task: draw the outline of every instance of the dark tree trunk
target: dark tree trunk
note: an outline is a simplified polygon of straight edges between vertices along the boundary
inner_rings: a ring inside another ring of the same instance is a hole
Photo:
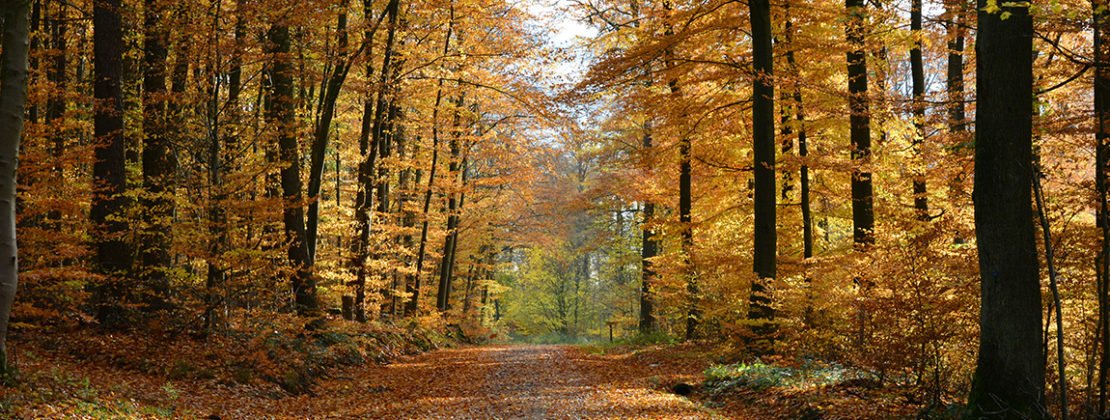
[[[800,197],[800,204],[802,217],[803,235],[803,258],[808,259],[813,257],[813,238],[809,180],[808,149],[807,128],[805,124],[805,117],[800,82],[793,85],[794,118],[797,124],[798,151],[801,162],[799,171]],[[789,16],[789,8],[786,12],[785,33],[786,43],[788,47],[786,54],[787,63],[792,73],[797,74],[798,69],[795,57],[795,48],[793,42],[793,26]]]
[[[692,201],[692,177],[691,152],[692,146],[690,137],[685,135],[678,141],[679,155],[679,216],[683,270],[686,283],[687,295],[687,306],[685,340],[691,340],[695,338],[700,319],[700,290],[691,254],[693,250]],[[673,76],[668,81],[669,93],[677,104],[681,96],[678,78]],[[668,48],[664,53],[664,59],[668,70],[672,70],[676,67],[673,50]],[[665,35],[669,37],[674,35],[673,27],[668,23],[665,29]],[[663,1],[663,9],[670,12],[673,5],[668,1]]]
[[[373,198],[374,174],[377,169],[377,162],[382,141],[382,121],[389,96],[387,84],[390,79],[389,71],[394,57],[393,46],[396,34],[397,24],[398,0],[391,0],[385,11],[389,16],[389,28],[379,76],[380,83],[373,106],[368,100],[363,111],[360,139],[360,150],[364,158],[360,161],[358,181],[359,185],[356,200],[356,221],[358,232],[352,263],[356,274],[355,318],[362,323],[366,321],[365,299],[366,295],[365,287],[367,275],[366,262],[371,254],[369,240],[372,226],[371,213],[374,208]],[[366,0],[364,4],[364,11],[367,21],[372,17],[372,1]],[[368,78],[375,73],[368,59],[366,71]],[[373,31],[368,29],[365,33],[366,42],[372,42]]]
[[[205,319],[206,327],[210,329],[216,324],[216,310],[219,304],[227,304],[227,296],[220,297],[217,291],[225,282],[229,271],[219,261],[221,254],[231,246],[230,228],[227,217],[227,211],[224,206],[228,196],[227,188],[223,185],[222,174],[238,170],[237,162],[234,157],[239,146],[238,131],[241,117],[240,100],[242,85],[242,48],[240,44],[244,41],[246,20],[243,15],[247,0],[236,0],[236,21],[234,27],[234,43],[228,69],[227,96],[226,111],[222,112],[219,107],[219,84],[213,89],[209,112],[213,127],[210,141],[209,158],[209,177],[212,201],[209,208],[211,242],[206,284],[206,308]],[[222,66],[222,57],[218,55],[220,50],[217,37],[215,43],[217,54],[214,61]],[[215,23],[219,21],[220,12],[214,18]]]
[[[268,31],[269,76],[270,84],[266,114],[268,124],[275,127],[277,135],[283,205],[283,220],[288,259],[293,271],[291,282],[296,312],[300,315],[314,315],[317,309],[316,287],[308,257],[305,226],[299,153],[296,136],[296,104],[294,95],[293,68],[290,58],[290,33],[288,27],[281,22],[272,24]]]
[[[177,174],[171,148],[167,84],[167,58],[169,30],[164,2],[156,0],[144,0],[144,22],[145,34],[142,66],[143,76],[143,120],[144,142],[142,151],[143,187],[142,205],[144,224],[141,230],[140,272],[144,280],[145,299],[150,309],[165,307],[169,284],[168,273],[171,265],[170,250],[172,239],[172,222],[174,202],[172,185]],[[174,76],[178,77],[176,70]]]
[[[979,251],[982,297],[980,324],[981,334],[978,360],[968,405],[975,415],[998,415],[1032,417],[1043,417],[1044,355],[1039,343],[1042,335],[1040,284],[1031,204],[1032,168],[1032,47],[1033,28],[1032,19],[1026,7],[1005,5],[1001,9],[1009,15],[1004,21],[999,13],[986,13],[987,0],[978,0],[979,14],[976,45],[977,59],[977,96],[974,194],[976,234]]]
[[[309,204],[308,208],[306,232],[307,248],[309,261],[314,262],[316,255],[320,194],[322,183],[325,157],[328,146],[329,138],[337,100],[346,78],[350,65],[348,58],[348,49],[349,39],[347,25],[347,4],[344,3],[337,19],[337,38],[336,57],[331,65],[332,71],[323,86],[320,98],[321,103],[318,112],[318,117],[311,149],[311,159],[308,186],[308,196]]]
[[[459,220],[458,213],[461,206],[461,194],[454,192],[449,192],[447,208],[448,216],[446,229],[447,235],[445,240],[440,268],[437,298],[437,309],[441,312],[445,312],[449,307],[451,288],[452,271],[454,263],[454,252],[457,248],[457,232]],[[449,142],[450,157],[448,165],[448,176],[455,181],[452,186],[458,185],[457,180],[462,176],[461,171],[462,167],[460,139],[461,109],[465,100],[461,93],[459,99],[455,104],[452,138]]]
[[[433,106],[432,123],[432,155],[429,170],[429,177],[424,199],[421,216],[422,221],[421,234],[413,277],[409,291],[411,295],[404,312],[408,316],[413,316],[417,314],[423,273],[423,268],[426,256],[426,249],[428,241],[429,221],[429,215],[438,164],[438,156],[440,147],[438,117],[443,97],[443,79],[440,79],[437,84],[436,98]],[[453,26],[453,7],[452,10],[452,19],[448,27],[442,54],[446,55],[449,49]],[[437,296],[437,309],[438,307],[438,294]]]
[[[29,43],[28,58],[29,72],[33,72],[38,73],[41,69],[40,57],[42,46],[41,40],[44,34],[44,21],[43,16],[44,0],[30,0],[31,6],[28,33]],[[26,121],[36,124],[39,124],[39,101],[32,101],[26,105]]]
[[[873,192],[871,177],[869,170],[871,141],[867,70],[865,46],[865,5],[863,0],[846,0],[848,17],[847,38],[849,49],[846,59],[847,64],[850,117],[850,136],[852,161],[855,166],[852,171],[851,188],[853,223],[853,240],[858,250],[867,250],[874,242],[874,219],[872,199]]]
[[[685,338],[690,341],[696,337],[697,327],[700,321],[700,293],[697,276],[693,266],[692,254],[693,250],[692,201],[691,191],[692,187],[691,164],[691,140],[685,136],[679,143],[680,166],[679,191],[679,212],[681,228],[681,241],[683,256],[684,273],[686,278],[689,307],[687,313]]]
[[[437,82],[437,91],[432,113],[432,156],[430,164],[428,184],[425,194],[421,217],[422,221],[421,236],[419,243],[413,280],[409,283],[413,286],[408,290],[412,293],[405,309],[406,315],[411,316],[416,315],[419,308],[419,299],[421,291],[421,284],[428,240],[429,222],[429,215],[438,164],[438,155],[440,146],[439,131],[439,113],[443,97],[443,78]],[[449,20],[442,51],[442,55],[446,56],[450,50],[451,41],[454,31],[455,18],[453,1],[449,8]],[[462,93],[460,93],[459,103],[463,101]],[[439,301],[437,293],[437,309]]]
[[[640,303],[639,328],[641,334],[652,334],[656,329],[656,323],[654,309],[654,296],[653,285],[656,274],[651,260],[658,255],[658,245],[654,236],[653,226],[655,214],[655,203],[646,200],[643,205],[643,218],[641,224],[642,233],[641,246],[641,280]],[[651,128],[649,123],[643,136],[642,153],[646,156],[651,156],[653,150]]]
[[[379,160],[384,164],[378,165],[377,184],[376,188],[377,196],[377,211],[383,220],[388,221],[391,212],[390,201],[390,176],[391,168],[384,163],[392,156],[393,144],[396,135],[394,124],[397,114],[396,99],[397,90],[391,86],[387,87],[389,98],[388,102],[378,105],[388,110],[379,115],[383,118],[375,123],[382,128],[375,130],[378,144]],[[382,290],[380,294],[383,300],[382,313],[389,311],[389,306],[396,296],[396,277],[386,270],[380,275],[392,277],[392,282]],[[389,74],[398,70],[395,64],[390,66]],[[378,258],[387,258],[386,252],[379,252]]]
[[[769,288],[776,275],[777,244],[776,227],[776,201],[774,109],[773,60],[770,0],[750,0],[750,23],[752,32],[754,81],[753,98],[754,202],[754,271],[757,278],[752,281],[748,318],[761,323],[752,328],[759,337],[771,334],[774,315]]]
[[[947,28],[947,46],[948,50],[946,76],[946,87],[948,95],[948,114],[950,129],[954,132],[962,132],[966,130],[966,115],[964,101],[964,64],[963,60],[966,31],[964,27],[967,13],[967,0],[947,0],[946,4]]]
[[[929,220],[925,167],[927,163],[923,161],[920,149],[925,137],[926,116],[925,91],[925,78],[922,51],[922,39],[924,35],[922,31],[922,0],[911,0],[911,29],[913,40],[913,46],[910,51],[910,55],[912,79],[912,103],[913,121],[915,130],[912,144],[916,160],[913,164],[920,167],[914,172],[913,186],[914,206],[918,220],[925,221]]]
[[[50,135],[54,180],[57,189],[64,184],[64,166],[62,161],[67,139],[71,134],[65,127],[65,114],[67,102],[66,96],[68,87],[67,68],[67,32],[68,24],[64,6],[56,5],[52,21],[51,35],[54,54],[47,76],[54,85],[47,107],[46,122],[55,128]],[[58,210],[52,210],[47,217],[54,229],[61,229],[60,222],[63,214]]]
[[[383,163],[392,157],[395,143],[403,133],[399,129],[398,119],[400,110],[397,104],[400,92],[397,86],[399,81],[391,78],[389,90],[390,98],[386,107],[388,111],[381,122],[382,128],[379,151],[381,159]],[[384,164],[378,167],[377,203],[378,211],[384,220],[391,220],[393,211],[390,200],[390,194],[391,168]],[[395,303],[397,299],[399,279],[395,268],[390,270],[383,271],[382,275],[390,277],[392,282],[381,294],[383,300],[381,313],[396,314]],[[399,74],[401,62],[394,62],[391,66],[390,74]],[[390,237],[385,248],[389,249],[396,245],[396,237]],[[393,258],[388,252],[382,252],[379,258]]]
[[[93,302],[97,319],[104,328],[117,329],[127,325],[124,303],[128,300],[126,278],[132,262],[131,248],[125,237],[129,230],[125,212],[127,207],[125,141],[123,134],[122,72],[123,44],[120,11],[121,0],[102,0],[94,2],[93,18],[94,104],[94,130],[96,147],[94,152],[93,179],[94,188],[91,202],[90,219],[95,229],[96,269],[104,278],[94,289]]]
[[[1100,64],[1096,69],[1094,85],[1094,104],[1096,117],[1098,122],[1096,136],[1096,188],[1098,193],[1097,218],[1096,222],[1101,234],[1101,246],[1096,269],[1098,276],[1097,286],[1098,314],[1099,359],[1098,374],[1098,414],[1104,417],[1107,413],[1107,376],[1110,371],[1110,295],[1110,180],[1108,176],[1110,172],[1110,67],[1104,65],[1110,58],[1110,14],[1105,8],[1108,2],[1100,1],[1095,3],[1094,48],[1096,63]]]

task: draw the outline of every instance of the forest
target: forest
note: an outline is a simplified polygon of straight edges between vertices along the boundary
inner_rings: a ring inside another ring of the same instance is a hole
[[[0,418],[1110,418],[1110,0],[196,0],[0,0]]]

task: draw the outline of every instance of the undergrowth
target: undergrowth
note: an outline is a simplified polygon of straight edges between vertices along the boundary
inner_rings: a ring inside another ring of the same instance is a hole
[[[711,392],[718,393],[735,388],[746,388],[758,391],[774,388],[792,388],[807,389],[838,384],[847,381],[861,378],[859,373],[835,363],[827,363],[805,358],[793,366],[768,363],[758,360],[748,363],[740,363],[725,365],[713,365],[705,371],[705,388]]]

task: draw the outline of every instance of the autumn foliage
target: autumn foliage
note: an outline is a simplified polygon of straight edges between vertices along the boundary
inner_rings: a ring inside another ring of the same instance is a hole
[[[1105,416],[1110,367],[1110,222],[1107,218],[1110,103],[1105,2],[893,1],[573,1],[547,5],[491,0],[204,0],[34,0],[30,2],[29,84],[18,170],[19,289],[10,320],[15,368],[82,359],[102,368],[228,385],[269,386],[294,395],[311,395],[329,372],[458,343],[619,341],[640,345],[687,341],[713,345],[705,390],[752,400],[816,398],[827,385],[843,396],[866,387],[890,415],[957,415],[991,380],[992,362],[979,345],[1007,341],[991,326],[1025,323],[1037,378],[1014,408],[1022,413]],[[1013,90],[1033,77],[1028,119],[1024,100],[987,100],[978,90],[1013,75]],[[1013,291],[1010,269],[1028,278],[1026,306],[1011,306],[991,290]],[[1032,36],[1031,76],[1009,62],[1003,43],[1021,50]],[[991,260],[1001,250],[1036,251],[1017,263]],[[781,380],[798,372],[830,375],[826,382]],[[1012,227],[988,224],[984,214],[1019,217]],[[493,352],[443,355],[475,363]],[[800,417],[819,409],[806,405],[781,408]],[[559,33],[558,23],[574,20],[575,38]],[[826,412],[851,416],[854,399]],[[40,372],[25,372],[31,383],[51,381]],[[979,113],[1012,105],[1022,112]],[[509,354],[531,361],[542,351]],[[1026,158],[991,160],[1003,152]]]

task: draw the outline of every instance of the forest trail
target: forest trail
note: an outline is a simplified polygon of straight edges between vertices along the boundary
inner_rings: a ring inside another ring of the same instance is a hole
[[[405,359],[386,366],[353,369],[322,382],[314,390],[315,396],[292,397],[273,402],[268,406],[238,407],[224,411],[224,419],[259,414],[256,410],[268,410],[271,415],[296,417],[375,418],[716,418],[713,413],[682,397],[668,393],[665,388],[670,381],[695,380],[692,370],[652,363],[640,365],[624,356],[606,356],[591,354],[577,346],[486,346],[441,350]]]

